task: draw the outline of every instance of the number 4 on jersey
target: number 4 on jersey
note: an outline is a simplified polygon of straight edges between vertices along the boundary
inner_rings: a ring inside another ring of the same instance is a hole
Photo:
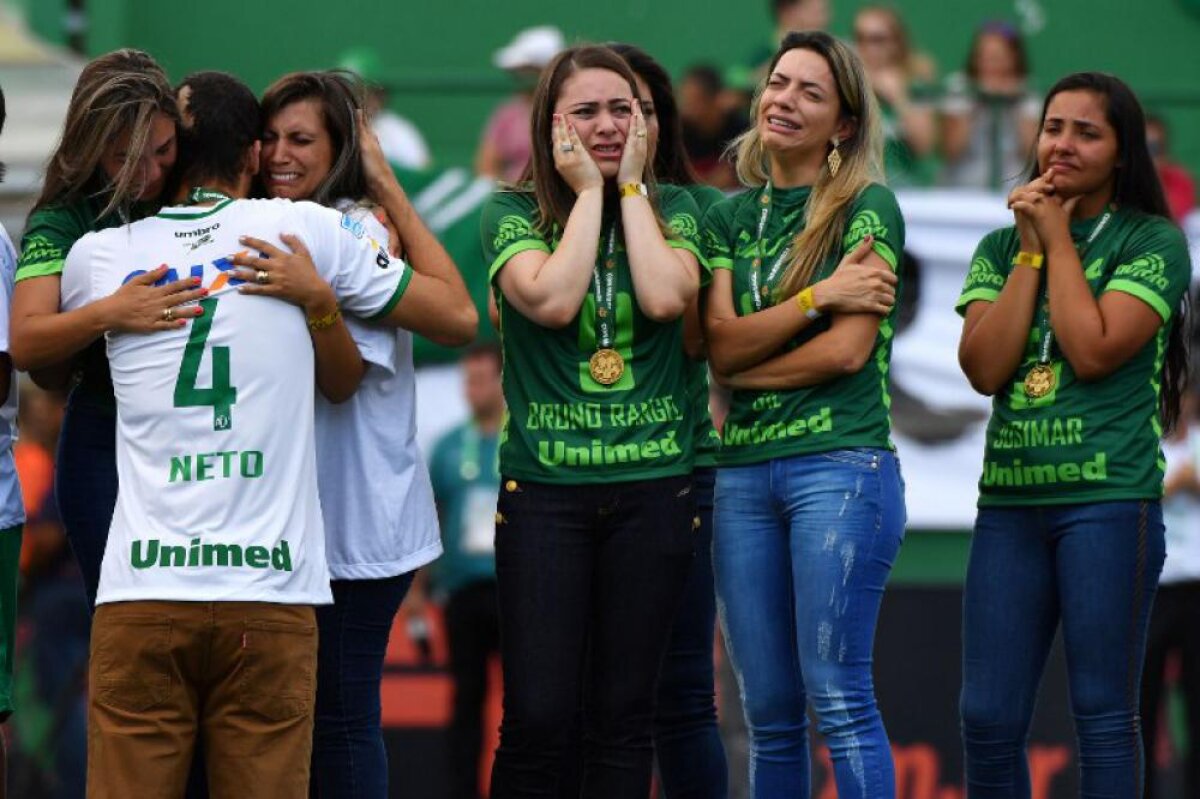
[[[237,401],[237,390],[230,382],[230,357],[229,346],[215,346],[211,348],[212,365],[211,372],[211,387],[205,388],[196,385],[203,356],[219,300],[215,298],[208,298],[198,303],[205,313],[193,319],[191,331],[187,341],[174,390],[174,407],[212,407],[214,416],[214,430],[220,431],[232,429],[232,407]]]

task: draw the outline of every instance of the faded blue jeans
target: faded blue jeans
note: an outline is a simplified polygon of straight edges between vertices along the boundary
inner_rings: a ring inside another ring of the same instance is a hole
[[[872,658],[874,634],[885,583],[903,538],[905,518],[902,481],[894,452],[878,449],[849,449],[778,459],[750,466],[720,468],[717,477],[713,554],[718,606],[732,661],[740,685],[750,739],[750,787],[754,799],[808,797],[810,778],[806,706],[811,701],[830,752],[840,799],[891,799],[894,795],[894,770],[888,738],[873,695]]]
[[[1055,632],[1061,623],[1080,760],[1081,796],[1087,799],[1140,797],[1143,767],[1138,712],[1139,692],[1149,616],[1165,555],[1164,531],[1160,504],[1155,501],[1125,501],[1038,507],[982,508],[977,517],[964,593],[962,719],[968,793],[971,799],[1028,799],[1031,791],[1025,748],[1040,679]]]

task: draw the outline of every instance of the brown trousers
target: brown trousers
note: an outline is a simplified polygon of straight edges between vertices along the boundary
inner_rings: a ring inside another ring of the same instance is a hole
[[[134,601],[99,605],[93,623],[89,672],[88,761],[88,799],[182,798],[197,735],[203,735],[211,799],[302,799],[308,795],[315,689],[317,634],[313,607],[256,602]]]

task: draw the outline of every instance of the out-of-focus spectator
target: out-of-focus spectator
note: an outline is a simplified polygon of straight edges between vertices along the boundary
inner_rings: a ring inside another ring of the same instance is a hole
[[[727,144],[745,129],[747,122],[736,102],[730,103],[720,73],[711,65],[696,65],[688,69],[679,83],[678,102],[684,147],[696,173],[702,182],[723,189],[736,188],[738,184],[733,165],[722,157]]]
[[[1007,191],[1016,185],[1027,166],[1037,134],[1041,108],[1039,97],[1027,86],[1030,70],[1024,42],[1016,28],[1006,22],[990,21],[980,27],[973,38],[964,72],[955,73],[948,78],[942,104],[942,153],[944,164],[942,181],[945,185]]]
[[[28,635],[19,654],[17,680],[27,684],[22,712],[14,717],[18,759],[12,778],[15,796],[43,796],[47,799],[77,799],[84,795],[86,770],[86,703],[85,680],[90,630],[90,618],[77,565],[70,552],[57,510],[54,489],[54,454],[63,416],[63,397],[24,383],[20,397],[19,439],[13,450],[27,515],[21,558],[22,586],[19,612]]]
[[[517,86],[517,93],[494,110],[486,125],[475,158],[475,172],[481,176],[513,182],[519,180],[529,161],[531,150],[530,110],[532,94],[541,70],[566,45],[562,33],[554,26],[538,26],[521,31],[512,41],[494,54],[493,63],[510,74]]]
[[[427,168],[431,163],[430,149],[415,123],[389,109],[389,96],[378,53],[370,47],[353,48],[343,54],[338,67],[357,73],[362,78],[368,89],[365,106],[373,130],[388,161],[403,168],[418,170]]]
[[[1166,536],[1167,554],[1150,620],[1141,693],[1142,732],[1145,749],[1144,797],[1151,799],[1161,796],[1157,777],[1158,753],[1162,751],[1162,737],[1168,725],[1161,723],[1168,664],[1173,659],[1178,665],[1178,687],[1183,696],[1186,712],[1187,747],[1183,759],[1183,796],[1200,796],[1200,674],[1200,428],[1197,424],[1200,401],[1194,392],[1185,396],[1177,428],[1162,444],[1167,466],[1162,507]]]
[[[832,15],[831,0],[770,0],[769,7],[773,27],[770,39],[756,46],[745,61],[726,70],[725,81],[733,89],[745,94],[745,107],[749,107],[750,94],[765,74],[765,70],[784,35],[790,31],[816,30],[823,31],[828,28]]]
[[[1169,133],[1165,120],[1155,115],[1148,115],[1146,122],[1147,145],[1152,156],[1173,218],[1180,223],[1196,205],[1195,184],[1194,180],[1187,170],[1170,159]]]
[[[932,60],[911,46],[906,26],[896,10],[885,6],[866,6],[859,10],[854,19],[853,34],[857,50],[865,66],[881,110],[885,136],[885,162],[889,183],[897,186],[930,183],[930,160],[936,143],[937,121],[931,98],[935,71]]]
[[[444,553],[432,568],[428,582],[435,597],[444,602],[451,671],[454,679],[454,697],[449,746],[450,799],[476,799],[480,794],[480,762],[489,660],[499,652],[499,620],[496,595],[494,539],[496,506],[500,480],[498,460],[499,435],[506,407],[501,382],[501,357],[499,347],[491,343],[469,350],[462,360],[464,390],[472,417],[440,439],[434,449],[430,470],[443,531]],[[427,585],[424,573],[420,574],[404,610],[411,617],[422,612]]]

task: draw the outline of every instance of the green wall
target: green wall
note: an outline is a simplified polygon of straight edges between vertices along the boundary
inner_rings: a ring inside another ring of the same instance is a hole
[[[506,78],[490,66],[491,54],[519,29],[536,24],[557,23],[571,39],[623,39],[645,47],[676,73],[692,62],[711,61],[721,65],[742,60],[771,36],[766,0],[615,0],[584,5],[544,0],[448,0],[386,4],[364,0],[287,0],[207,0],[201,4],[176,0],[85,0],[89,13],[88,51],[94,55],[123,45],[149,49],[176,79],[195,69],[218,68],[236,72],[258,90],[284,71],[332,66],[347,48],[366,45],[378,49],[385,79],[396,87],[393,105],[420,125],[442,163],[469,163],[483,120],[507,90]],[[914,38],[947,73],[961,66],[972,30],[983,19],[999,17],[1020,21],[1042,16],[1045,27],[1030,36],[1031,59],[1042,88],[1070,70],[1097,69],[1115,72],[1131,83],[1149,107],[1164,113],[1173,127],[1176,156],[1200,172],[1200,17],[1195,0],[1149,0],[1136,4],[1115,0],[977,0],[955,3],[942,0],[915,0],[901,4]],[[23,10],[35,30],[49,40],[61,43],[64,0],[7,0]],[[830,1],[836,8],[834,33],[848,34],[854,9],[865,3]]]

